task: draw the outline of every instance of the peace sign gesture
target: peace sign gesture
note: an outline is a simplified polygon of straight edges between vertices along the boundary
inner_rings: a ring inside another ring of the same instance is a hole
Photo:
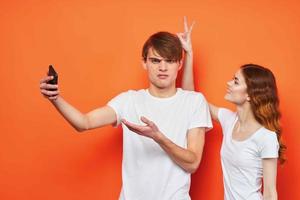
[[[187,18],[188,17],[184,16],[184,32],[182,33],[177,33],[177,35],[179,38],[179,39],[181,42],[183,48],[187,53],[192,52],[192,48],[191,37],[192,30],[195,23],[195,21],[193,21],[190,27],[188,25]]]

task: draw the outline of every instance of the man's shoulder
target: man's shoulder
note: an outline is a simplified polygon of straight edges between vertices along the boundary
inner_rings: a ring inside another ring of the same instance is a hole
[[[143,100],[143,96],[145,96],[146,91],[142,89],[140,90],[132,90],[122,91],[111,99],[108,103],[110,105],[115,104],[119,104],[126,105],[130,104],[134,102],[141,101]]]
[[[145,89],[141,89],[137,90],[129,90],[121,92],[116,96],[125,97],[130,97],[132,98],[145,95],[146,91]]]
[[[185,90],[181,89],[183,95],[181,95],[191,99],[204,100],[205,100],[205,99],[204,95],[200,92]]]

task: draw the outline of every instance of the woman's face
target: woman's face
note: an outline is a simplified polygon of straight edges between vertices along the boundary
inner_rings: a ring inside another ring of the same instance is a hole
[[[227,92],[224,98],[230,102],[231,102],[237,105],[241,105],[250,100],[250,99],[247,93],[247,86],[243,75],[241,70],[238,70],[235,74],[232,80],[228,81],[227,84]]]

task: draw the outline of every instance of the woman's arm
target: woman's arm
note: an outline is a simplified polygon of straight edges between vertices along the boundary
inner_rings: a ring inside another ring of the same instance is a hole
[[[183,75],[182,80],[182,88],[185,90],[195,90],[194,84],[193,71],[193,53],[191,39],[191,35],[193,27],[195,22],[194,21],[190,27],[188,27],[187,19],[188,18],[184,17],[184,31],[183,33],[179,33],[177,34],[181,42],[183,48],[185,52],[184,63]]]
[[[277,200],[276,182],[277,170],[277,158],[266,158],[268,159],[263,159],[263,180],[264,184],[263,199],[266,200]]]
[[[191,90],[191,91],[195,90],[193,72],[193,52],[191,39],[191,35],[193,27],[195,23],[194,21],[190,27],[188,27],[187,19],[188,18],[184,17],[184,31],[183,33],[179,33],[177,34],[181,42],[183,48],[185,52],[184,65],[182,81],[182,88],[185,90]],[[211,116],[214,120],[218,121],[218,112],[219,108],[216,106],[209,103],[209,107],[211,115]]]
[[[218,118],[219,107],[216,106],[210,103],[209,104],[209,108],[212,119],[216,121],[219,121]]]

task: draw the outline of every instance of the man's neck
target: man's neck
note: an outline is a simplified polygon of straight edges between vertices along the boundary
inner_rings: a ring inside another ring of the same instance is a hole
[[[150,85],[149,89],[149,93],[153,96],[160,98],[167,98],[172,96],[176,94],[177,90],[175,86],[175,85],[171,87],[167,88],[158,88],[152,85]]]

